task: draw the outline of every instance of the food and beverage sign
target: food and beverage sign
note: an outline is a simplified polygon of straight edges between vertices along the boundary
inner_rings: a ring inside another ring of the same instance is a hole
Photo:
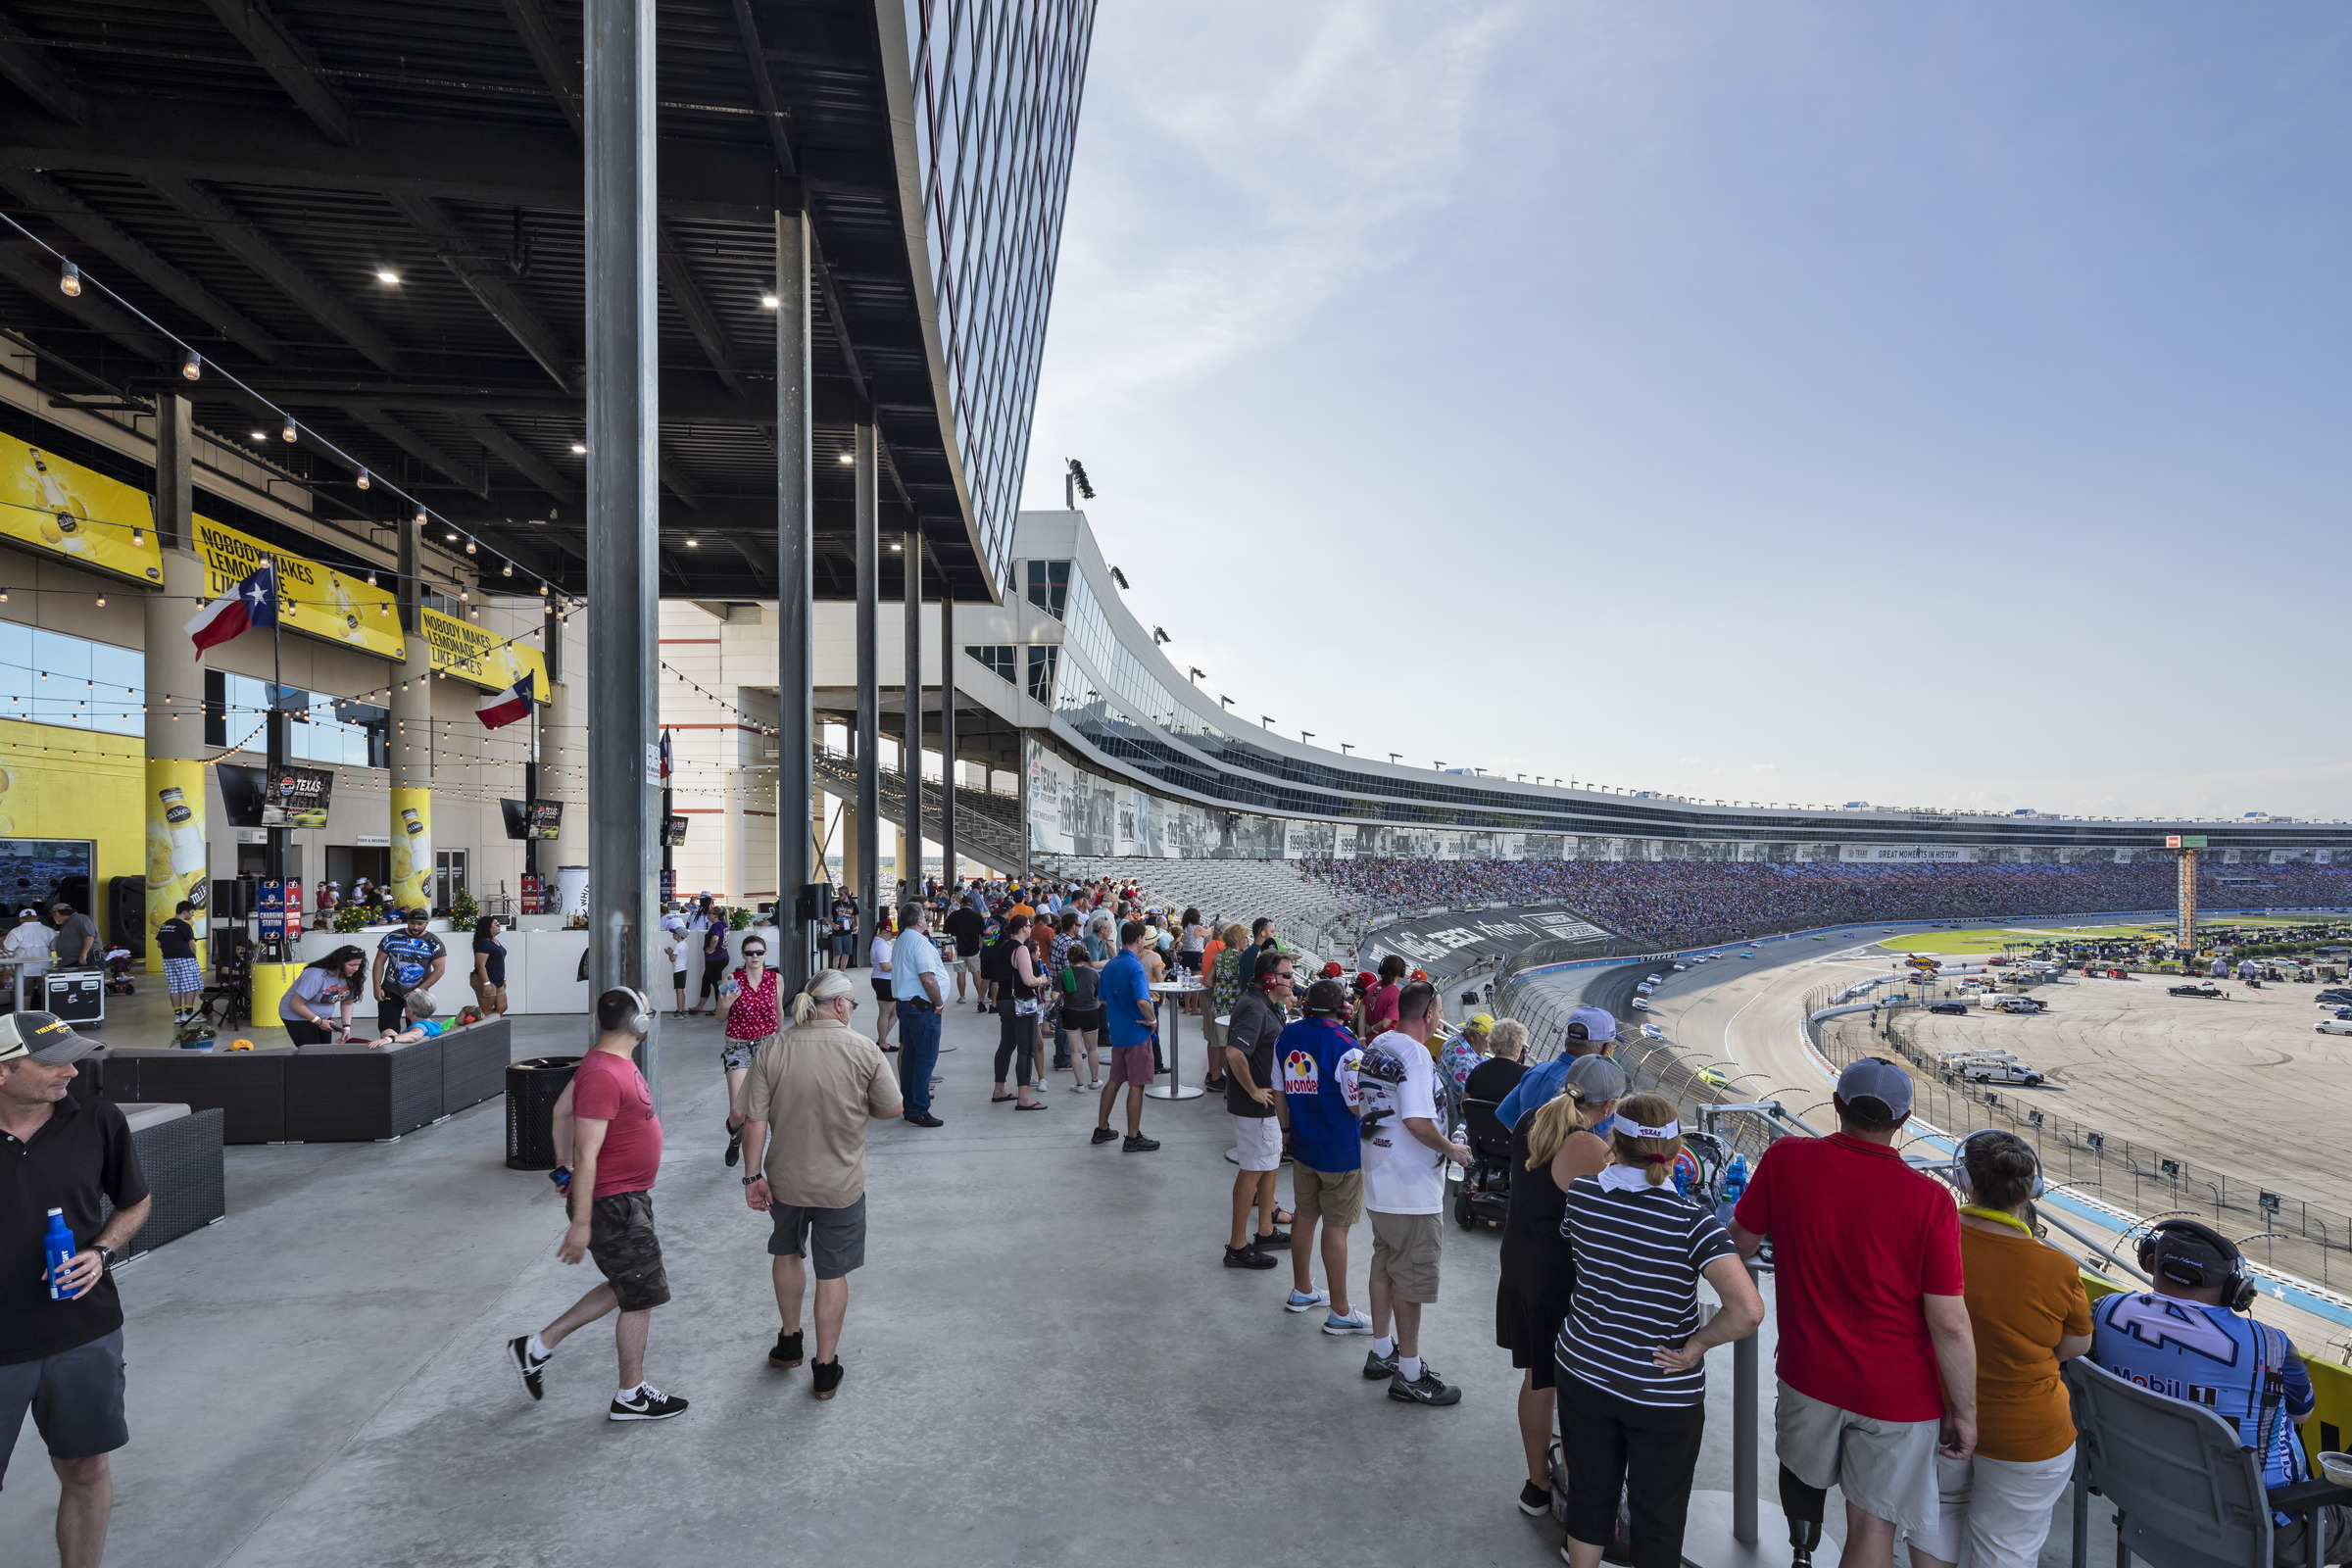
[[[197,554],[205,564],[207,600],[231,591],[267,558],[276,564],[280,599],[279,617],[283,628],[397,662],[406,658],[405,642],[390,591],[369,586],[366,579],[276,549],[253,537],[199,515],[193,519]]]
[[[431,609],[419,607],[420,630],[428,643],[430,666],[488,691],[500,691],[514,684],[526,671],[534,677],[533,691],[537,702],[549,701],[551,688],[543,655],[536,649],[503,638],[473,623]]]

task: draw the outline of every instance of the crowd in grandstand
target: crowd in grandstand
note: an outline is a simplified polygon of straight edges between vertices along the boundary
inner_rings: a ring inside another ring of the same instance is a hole
[[[1540,861],[1383,859],[1304,859],[1302,874],[1399,909],[1494,903],[1559,902],[1605,929],[1665,946],[1695,946],[1766,932],[1845,922],[2086,913],[2171,907],[2176,895],[2175,866],[2170,859],[2115,864],[1743,862],[1717,860]],[[2222,883],[2214,872],[2201,879],[2200,900],[2207,907],[2251,906],[2331,907],[2352,905],[2352,867],[2261,865],[2222,873],[2252,880]]]

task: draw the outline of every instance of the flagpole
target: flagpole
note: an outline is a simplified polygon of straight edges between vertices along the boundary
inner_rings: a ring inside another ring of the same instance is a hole
[[[268,709],[265,808],[270,794],[278,790],[280,777],[288,764],[287,718],[282,710],[282,607],[275,558],[267,557],[268,582],[271,611],[272,650],[272,672]],[[287,798],[279,796],[281,825],[269,827],[267,851],[270,877],[278,883],[282,899],[285,889],[289,829],[282,824]],[[282,906],[280,944],[287,926],[282,922],[296,917]],[[272,954],[273,957],[283,962],[283,950]]]

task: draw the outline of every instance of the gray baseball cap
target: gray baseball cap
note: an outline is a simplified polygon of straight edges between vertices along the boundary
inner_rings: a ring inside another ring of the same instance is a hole
[[[78,1060],[99,1049],[99,1043],[77,1034],[72,1027],[49,1012],[20,1011],[0,1016],[0,1063],[28,1058],[47,1065],[65,1065]]]
[[[1569,1065],[1565,1082],[1576,1089],[1585,1103],[1597,1103],[1622,1099],[1631,1084],[1628,1075],[1618,1063],[1604,1055],[1592,1054],[1577,1058]]]
[[[1614,1042],[1618,1037],[1617,1019],[1607,1009],[1591,1005],[1580,1005],[1572,1011],[1567,1027],[1570,1041]]]
[[[1913,1102],[1913,1084],[1907,1071],[1887,1058],[1873,1056],[1856,1059],[1845,1067],[1838,1077],[1836,1096],[1848,1107],[1869,1120],[1899,1120],[1909,1115]]]

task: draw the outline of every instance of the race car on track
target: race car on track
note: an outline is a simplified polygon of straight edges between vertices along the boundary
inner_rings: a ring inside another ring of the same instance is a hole
[[[1650,1004],[1646,998],[1640,996],[1636,996],[1631,999],[1631,1005],[1633,1009],[1645,1011],[1649,1009]]]
[[[2224,993],[2219,987],[2192,983],[2168,987],[2168,995],[2178,997],[2191,997],[2213,999],[2223,998]]]

